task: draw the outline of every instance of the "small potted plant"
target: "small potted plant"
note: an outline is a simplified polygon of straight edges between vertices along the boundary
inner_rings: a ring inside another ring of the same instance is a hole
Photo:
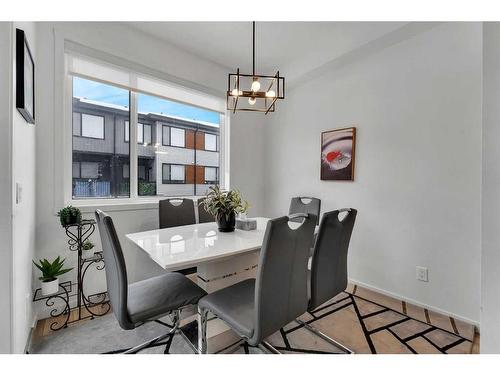
[[[91,250],[93,249],[95,245],[90,241],[88,240],[84,242],[82,246],[82,258],[85,259],[92,257],[94,254]]]
[[[220,232],[230,232],[234,231],[235,225],[235,215],[241,213],[245,213],[249,206],[248,202],[243,200],[240,192],[236,190],[224,191],[217,185],[210,188],[204,201],[204,206],[207,212],[208,212],[214,216],[218,224],[218,228]]]
[[[42,281],[42,293],[44,296],[53,294],[58,292],[59,288],[59,281],[58,277],[72,270],[72,268],[66,269],[62,268],[64,264],[65,260],[64,258],[61,262],[59,255],[53,262],[49,262],[47,259],[39,260],[39,264],[34,261],[33,260],[33,264],[42,272],[42,276],[38,279]]]
[[[81,222],[82,217],[80,209],[72,206],[71,205],[61,209],[57,214],[60,220],[60,222],[63,227],[74,224],[77,224]]]

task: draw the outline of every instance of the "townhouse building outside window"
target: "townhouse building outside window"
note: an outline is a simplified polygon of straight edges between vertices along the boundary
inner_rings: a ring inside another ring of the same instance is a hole
[[[220,183],[220,113],[142,93],[137,93],[107,84],[74,76],[72,80],[73,88],[72,101],[73,127],[72,174],[72,199],[101,198],[129,198],[132,189],[136,189],[137,196],[200,196],[206,194],[208,187]],[[134,163],[137,167],[137,186],[130,186],[131,170],[130,166]],[[132,93],[136,99],[136,118],[131,121],[130,100]],[[132,122],[136,124],[135,133],[137,143],[132,146],[130,134]],[[130,148],[135,147],[136,160],[130,160]]]

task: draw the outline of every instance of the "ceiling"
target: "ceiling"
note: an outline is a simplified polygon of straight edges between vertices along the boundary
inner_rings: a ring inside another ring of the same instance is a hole
[[[404,26],[405,22],[256,22],[256,73],[265,74],[275,73],[277,69],[290,80],[303,74]],[[252,53],[252,22],[126,22],[133,28],[154,36],[192,53],[226,67],[230,71],[235,71],[238,67],[246,73],[251,73]]]

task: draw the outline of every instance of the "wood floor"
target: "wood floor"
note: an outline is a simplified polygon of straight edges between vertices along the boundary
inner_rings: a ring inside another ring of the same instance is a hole
[[[372,291],[355,285],[350,285],[346,291],[313,312],[306,314],[301,318],[357,353],[377,353],[381,354],[398,353],[439,353],[480,354],[479,334],[472,325],[432,311]],[[330,346],[296,323],[291,323],[269,337],[268,341],[285,353],[339,353],[337,349]],[[66,329],[54,332],[50,327],[59,327],[64,320],[65,316],[40,320],[36,325],[33,335],[33,343],[42,338],[50,339],[50,335],[56,335]],[[70,328],[76,325],[84,328],[89,319],[70,324]],[[249,350],[242,345],[239,349],[230,351],[245,353]],[[107,307],[95,306],[97,313],[104,311]],[[77,311],[73,309],[70,321],[76,317]]]

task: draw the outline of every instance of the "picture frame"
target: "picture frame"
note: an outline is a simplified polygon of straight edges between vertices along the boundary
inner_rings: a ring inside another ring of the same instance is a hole
[[[346,181],[354,181],[355,156],[356,146],[356,127],[348,127],[321,132],[321,149],[320,176],[321,180]]]
[[[33,57],[24,31],[20,29],[16,29],[16,107],[26,121],[31,124],[35,124],[35,67]]]

